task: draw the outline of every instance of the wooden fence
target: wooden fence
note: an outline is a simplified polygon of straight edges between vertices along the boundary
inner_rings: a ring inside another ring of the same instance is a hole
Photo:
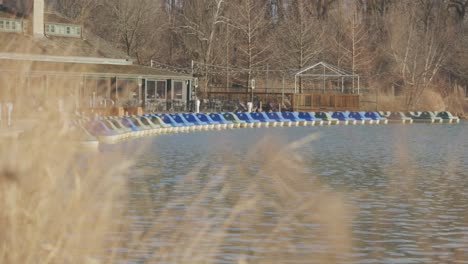
[[[253,96],[254,98],[254,103],[262,102],[263,104],[267,103],[278,104],[284,103],[281,109],[285,108],[287,109],[291,108],[295,111],[326,111],[355,110],[359,110],[360,102],[359,95],[351,94],[333,94],[329,93],[321,94],[322,93],[306,94],[280,93],[274,92],[254,92]],[[250,93],[240,92],[208,92],[208,98],[206,99],[222,102],[231,102],[235,101],[240,102],[245,102],[250,101],[252,96]]]
[[[325,111],[332,110],[336,111],[349,110],[359,110],[360,102],[359,95],[351,94],[294,94],[293,105],[293,109],[296,111]]]

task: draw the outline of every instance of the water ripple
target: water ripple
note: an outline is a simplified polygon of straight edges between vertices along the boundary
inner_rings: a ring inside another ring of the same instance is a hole
[[[315,131],[321,132],[320,139],[303,146],[298,151],[306,166],[301,170],[308,175],[316,175],[330,190],[343,194],[347,203],[356,205],[356,215],[351,222],[353,251],[346,253],[333,263],[468,263],[468,162],[467,155],[467,123],[456,126],[435,126],[425,125],[403,126],[364,126],[276,129],[250,129],[215,132],[169,135],[132,142],[149,147],[139,154],[130,178],[132,196],[129,213],[132,217],[135,231],[150,227],[158,223],[175,223],[188,220],[184,218],[191,206],[187,201],[197,201],[201,192],[208,192],[210,198],[199,202],[195,215],[200,218],[190,220],[193,225],[203,227],[206,221],[211,221],[214,227],[221,225],[235,205],[236,196],[218,197],[225,190],[213,182],[220,181],[240,195],[255,197],[255,193],[248,193],[249,178],[240,176],[239,165],[245,165],[242,172],[251,175],[260,171],[265,153],[251,153],[253,146],[267,135],[286,143],[297,140]],[[217,238],[223,241],[216,252],[207,252],[213,263],[236,263],[240,257],[255,263],[265,255],[285,254],[291,257],[280,263],[314,263],[309,256],[324,254],[332,250],[319,234],[322,226],[316,223],[309,223],[300,228],[292,223],[274,231],[286,234],[278,240],[271,240],[268,233],[283,219],[272,209],[262,213],[254,226],[233,225],[226,228],[226,233],[219,237],[215,234],[205,237],[199,242],[208,246]],[[170,245],[173,241],[163,241],[156,236],[148,242],[149,249]],[[260,216],[245,211],[237,221],[248,220]],[[134,256],[143,256],[150,251],[133,251]],[[197,229],[187,231],[187,237],[196,235]],[[132,144],[123,144],[122,148],[133,150]],[[160,215],[170,209],[171,214]],[[303,233],[297,231],[305,229],[309,232]],[[190,176],[194,170],[196,175]]]

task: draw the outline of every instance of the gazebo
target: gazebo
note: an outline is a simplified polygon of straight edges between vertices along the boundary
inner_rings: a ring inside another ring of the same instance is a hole
[[[361,93],[360,92],[360,76],[354,73],[349,72],[345,70],[341,69],[336,66],[324,62],[320,62],[313,65],[303,68],[298,71],[293,73],[294,77],[294,92],[298,94],[298,81],[302,78],[310,78],[319,79],[323,81],[322,89],[322,93],[326,93],[326,81],[331,79],[334,80],[341,81],[341,93],[345,93],[345,79],[351,79],[353,84],[352,87],[352,93],[355,93],[355,89],[354,84],[357,78],[357,94]]]

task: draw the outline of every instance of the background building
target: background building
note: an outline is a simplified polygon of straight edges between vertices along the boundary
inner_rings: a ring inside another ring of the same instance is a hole
[[[149,108],[158,105],[160,110],[168,110],[175,107],[185,108],[191,96],[191,76],[170,71],[137,65],[121,51],[114,48],[107,42],[87,31],[84,26],[54,12],[45,12],[46,8],[43,0],[19,1],[0,0],[0,101],[14,101],[16,110],[31,111],[42,108],[55,108],[59,100],[64,101],[66,107],[77,110],[89,108],[106,108],[114,106],[143,106]]]

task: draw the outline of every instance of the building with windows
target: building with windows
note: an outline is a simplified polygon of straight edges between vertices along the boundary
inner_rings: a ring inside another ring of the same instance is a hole
[[[59,99],[65,101],[67,106],[74,109],[111,107],[116,106],[141,106],[146,107],[158,105],[158,110],[169,110],[176,105],[183,109],[191,99],[191,76],[166,70],[137,65],[123,52],[114,48],[110,44],[89,32],[82,26],[59,14],[45,12],[44,0],[26,0],[22,1],[0,0],[0,101],[14,101],[17,109],[55,108]]]
[[[45,13],[45,32],[46,36],[56,36],[75,37],[80,38],[82,37],[81,33],[82,29],[81,25],[73,23],[73,22],[56,14],[52,13]]]

